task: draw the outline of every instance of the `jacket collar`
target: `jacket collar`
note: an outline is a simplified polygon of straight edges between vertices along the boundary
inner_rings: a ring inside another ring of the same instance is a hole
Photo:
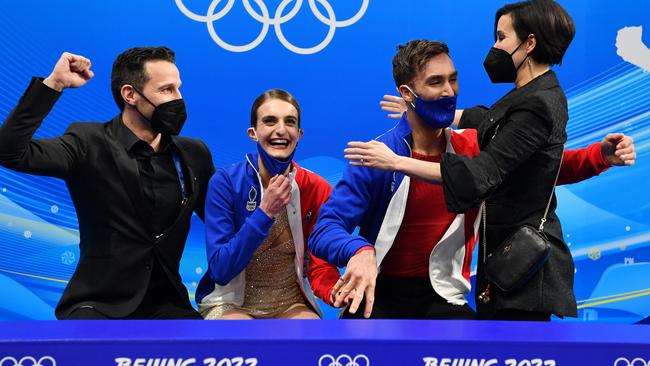
[[[148,144],[144,141],[139,139],[132,130],[127,127],[123,120],[123,116],[121,113],[112,120],[113,129],[112,130],[114,140],[115,138],[126,151],[131,151],[138,142]],[[163,151],[172,146],[176,147],[176,136],[163,135],[160,144],[160,151]]]
[[[400,139],[404,141],[407,145],[410,152],[412,149],[413,141],[412,130],[407,117],[407,113],[403,113],[401,118],[397,125],[387,132],[397,135],[396,136]],[[454,149],[451,143],[453,134],[451,128],[444,128],[446,143],[446,152],[450,152],[454,153]]]
[[[398,136],[398,137],[402,139],[406,139],[410,143],[412,143],[412,130],[410,125],[408,121],[407,114],[408,113],[404,112],[398,123],[394,128],[394,134],[395,132]]]

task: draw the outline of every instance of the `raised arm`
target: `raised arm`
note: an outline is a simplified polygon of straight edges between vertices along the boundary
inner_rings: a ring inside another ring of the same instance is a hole
[[[11,169],[34,174],[64,177],[68,175],[83,158],[85,150],[74,127],[69,128],[64,135],[56,138],[40,139],[33,139],[34,134],[55,104],[64,89],[80,87],[93,77],[93,73],[90,69],[90,61],[84,57],[64,52],[49,77],[45,79],[33,78],[27,90],[21,98],[18,104],[6,119],[0,130],[0,164]]]

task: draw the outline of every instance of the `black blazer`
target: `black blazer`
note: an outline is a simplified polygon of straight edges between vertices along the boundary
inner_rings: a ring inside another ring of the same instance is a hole
[[[566,125],[568,118],[567,100],[553,71],[548,71],[519,89],[513,90],[489,108],[479,107],[465,110],[459,128],[477,128],[481,153],[473,159],[460,155],[444,154],[441,160],[444,191],[448,209],[453,212],[462,212],[486,199],[487,226],[486,235],[488,253],[500,244],[506,237],[523,224],[528,224],[538,227],[549,199],[559,166],[566,137]],[[491,301],[485,304],[477,299],[477,309],[480,317],[490,317],[498,309],[513,309],[551,313],[561,316],[577,316],[576,299],[573,292],[574,266],[570,251],[564,242],[560,222],[555,213],[556,200],[553,196],[545,227],[545,231],[552,243],[550,258],[543,268],[520,290],[510,293],[503,293],[491,285]],[[483,269],[483,244],[479,249],[476,295],[480,294],[486,285]]]
[[[214,171],[211,155],[206,145],[198,140],[172,136],[172,142],[182,161],[189,196],[172,225],[161,233],[152,233],[142,209],[144,197],[140,186],[137,162],[115,138],[116,128],[121,121],[119,115],[107,123],[72,123],[63,136],[46,139],[32,139],[33,135],[56,102],[60,94],[44,85],[40,79],[34,78],[26,92],[0,129],[0,164],[14,170],[34,174],[58,177],[65,180],[75,207],[79,223],[80,244],[80,256],[77,267],[58,304],[55,313],[58,318],[65,318],[78,307],[88,305],[111,317],[123,317],[133,312],[143,299],[151,277],[153,263],[156,258],[176,289],[180,300],[189,304],[188,294],[179,274],[179,264],[189,229],[191,216],[194,211],[203,219],[205,197],[208,181]]]

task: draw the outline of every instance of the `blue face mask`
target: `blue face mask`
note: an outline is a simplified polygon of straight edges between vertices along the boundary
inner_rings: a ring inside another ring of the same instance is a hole
[[[254,133],[257,139],[257,149],[262,162],[272,177],[276,175],[282,175],[286,172],[292,161],[295,153],[296,149],[284,160],[280,160],[275,158],[268,154],[260,144],[259,140],[254,130]]]
[[[447,128],[452,124],[455,116],[457,98],[456,96],[439,98],[434,100],[424,100],[417,95],[410,87],[406,86],[416,98],[415,104],[411,103],[412,106],[416,114],[429,126],[433,129]]]

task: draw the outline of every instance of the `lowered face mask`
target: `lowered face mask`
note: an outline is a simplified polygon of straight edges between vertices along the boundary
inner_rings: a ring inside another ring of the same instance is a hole
[[[406,86],[416,98],[415,103],[410,103],[417,115],[429,126],[433,129],[447,128],[452,124],[454,120],[457,100],[457,96],[445,97],[432,100],[425,100],[418,96],[410,87]]]
[[[288,167],[290,166],[294,156],[297,146],[286,159],[281,160],[273,157],[269,154],[266,151],[262,146],[259,139],[254,129],[253,131],[257,140],[256,146],[260,157],[264,165],[269,172],[271,176],[282,175],[286,172]]]

